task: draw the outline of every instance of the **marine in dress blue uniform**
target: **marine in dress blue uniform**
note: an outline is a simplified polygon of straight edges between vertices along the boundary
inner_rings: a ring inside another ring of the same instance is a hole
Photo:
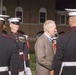
[[[26,60],[26,49],[28,49],[26,42],[26,38],[21,34],[18,33],[19,26],[19,22],[20,18],[10,18],[9,20],[10,24],[11,32],[7,35],[15,39],[18,44],[19,50],[19,54],[20,60],[19,58],[20,62],[19,67],[20,72],[23,72],[19,75],[23,75],[24,73],[24,68],[25,70],[24,64],[24,60]],[[15,30],[12,29],[15,28],[16,28],[17,26],[16,32]],[[12,25],[13,27],[11,27]],[[14,27],[15,25],[16,27]],[[14,31],[15,31],[15,32],[14,33]]]
[[[9,75],[9,67],[11,66],[10,72],[11,70],[11,75],[18,75],[18,46],[15,40],[7,36],[6,36],[2,33],[4,22],[4,18],[8,17],[5,15],[0,15],[0,75]]]
[[[26,75],[32,75],[32,73],[30,67],[30,58],[29,49],[28,51],[29,48],[28,37],[29,36],[24,34],[26,33],[22,32],[24,31],[18,30],[18,33],[23,35],[26,39],[26,44],[27,42],[28,49],[25,49],[26,52],[25,53],[26,61],[25,59],[24,64]],[[25,48],[27,48],[26,46]],[[26,64],[26,65],[25,66],[25,64]]]
[[[76,75],[76,9],[66,9],[68,12],[69,17],[69,21],[70,29],[66,32],[60,35],[57,40],[57,48],[55,56],[53,61],[52,68],[54,70],[54,74],[52,75]],[[63,65],[63,69],[62,67]]]

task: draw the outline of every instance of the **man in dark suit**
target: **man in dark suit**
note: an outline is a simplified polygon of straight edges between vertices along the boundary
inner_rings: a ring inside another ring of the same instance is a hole
[[[20,57],[19,62],[20,62],[19,65],[19,75],[24,75],[24,72],[26,68],[26,61],[28,58],[28,51],[29,51],[26,43],[26,39],[24,35],[19,33],[18,34],[19,27],[20,23],[19,25],[20,18],[17,18],[16,17],[12,18],[8,19],[8,20],[10,24],[10,28],[11,32],[7,35],[9,36],[16,40],[17,44],[18,42],[19,52],[19,59]],[[25,62],[25,63],[24,64],[24,62]]]
[[[55,56],[53,62],[52,69],[54,70],[54,74],[51,75],[76,75],[76,9],[66,9],[69,13],[68,12],[69,18],[69,22],[68,20],[70,28],[67,32],[66,32],[60,35],[57,40],[57,48]]]
[[[6,36],[2,33],[4,22],[4,18],[8,17],[5,15],[0,15],[0,75],[9,75],[9,67],[11,66],[10,72],[11,70],[11,75],[18,75],[18,46],[14,39],[10,38],[11,37]]]
[[[47,20],[47,22],[46,20],[43,26],[44,32],[37,40],[35,44],[35,49],[36,63],[36,75],[50,75],[50,72],[53,59],[54,55],[53,47],[52,38],[55,34],[55,33],[57,30],[56,31],[56,26],[55,21],[51,20]]]

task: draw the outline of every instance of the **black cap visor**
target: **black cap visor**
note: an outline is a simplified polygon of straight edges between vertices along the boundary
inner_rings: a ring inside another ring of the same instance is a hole
[[[10,22],[16,25],[20,25],[20,23],[18,22]]]

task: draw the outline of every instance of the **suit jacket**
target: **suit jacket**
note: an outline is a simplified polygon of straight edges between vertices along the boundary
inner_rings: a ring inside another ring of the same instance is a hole
[[[36,75],[50,75],[50,72],[53,59],[54,55],[53,47],[52,42],[51,44],[48,38],[45,34],[42,34],[37,40],[35,44],[35,49],[36,63]]]
[[[2,67],[6,67],[7,65],[7,67],[11,66],[10,72],[11,70],[11,75],[18,75],[18,46],[16,42],[14,42],[16,41],[7,36],[2,36],[4,35],[0,34],[0,69]],[[0,75],[9,75],[8,71],[1,72],[0,70]]]

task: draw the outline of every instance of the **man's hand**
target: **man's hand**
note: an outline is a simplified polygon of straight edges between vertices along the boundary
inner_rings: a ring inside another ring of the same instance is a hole
[[[50,73],[50,75],[54,75],[54,70],[51,70]]]

